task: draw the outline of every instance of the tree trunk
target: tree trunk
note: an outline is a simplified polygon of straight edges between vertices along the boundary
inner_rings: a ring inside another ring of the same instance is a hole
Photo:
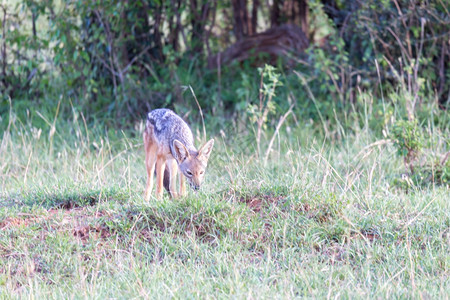
[[[245,0],[232,0],[232,4],[234,21],[234,31],[236,38],[238,41],[247,36],[248,34],[248,29],[249,21],[247,7],[247,1]]]

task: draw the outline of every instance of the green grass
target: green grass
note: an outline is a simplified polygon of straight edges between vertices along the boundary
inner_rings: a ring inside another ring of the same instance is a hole
[[[328,297],[361,298],[447,298],[450,293],[449,270],[450,258],[450,200],[448,186],[430,184],[403,188],[392,183],[404,172],[403,160],[396,156],[392,143],[373,145],[377,140],[369,130],[361,129],[357,135],[347,135],[340,140],[315,138],[306,128],[294,133],[284,132],[266,165],[256,157],[254,139],[249,135],[227,138],[217,137],[203,190],[181,199],[143,200],[145,177],[142,142],[131,133],[108,131],[99,125],[88,129],[79,118],[58,119],[54,124],[38,129],[29,124],[23,124],[12,117],[8,128],[3,132],[0,149],[0,298],[131,298],[135,297],[218,298]],[[437,152],[443,149],[442,139],[448,132],[432,132]]]

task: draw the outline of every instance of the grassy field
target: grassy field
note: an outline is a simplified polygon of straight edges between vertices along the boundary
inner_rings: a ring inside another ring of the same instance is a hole
[[[8,128],[2,133],[0,148],[0,298],[99,298],[273,298],[313,297],[318,298],[423,298],[446,299],[450,293],[450,201],[448,186],[434,184],[406,186],[394,184],[406,176],[402,158],[398,157],[391,142],[387,139],[381,140],[366,128],[354,129],[354,133],[342,132],[340,139],[317,138],[310,128],[282,130],[281,138],[277,139],[267,163],[256,157],[253,135],[228,132],[218,134],[203,189],[182,199],[143,200],[145,176],[143,146],[138,133],[115,131],[101,125],[86,126],[82,117],[75,109],[72,118],[46,119],[47,125],[39,129],[18,120],[11,111]],[[436,152],[442,151],[448,133],[432,128],[430,134]],[[137,123],[135,132],[142,130],[142,123]]]

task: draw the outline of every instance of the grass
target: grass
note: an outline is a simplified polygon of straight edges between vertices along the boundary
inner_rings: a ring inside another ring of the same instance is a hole
[[[315,138],[306,128],[293,133],[283,132],[266,166],[255,154],[256,145],[250,136],[227,138],[217,136],[204,188],[198,193],[191,193],[183,199],[143,200],[145,176],[142,142],[131,133],[107,131],[100,124],[88,129],[75,111],[72,118],[50,120],[48,126],[38,129],[20,122],[11,115],[9,126],[3,133],[0,152],[0,298],[168,298],[230,298],[312,297],[317,298],[447,298],[450,293],[449,272],[450,254],[450,206],[448,186],[431,184],[404,188],[392,184],[405,170],[391,143],[372,144],[377,140],[369,130],[361,129],[358,134],[348,134],[339,141]],[[433,138],[449,135],[445,132],[433,134]],[[136,124],[136,132],[143,124]]]

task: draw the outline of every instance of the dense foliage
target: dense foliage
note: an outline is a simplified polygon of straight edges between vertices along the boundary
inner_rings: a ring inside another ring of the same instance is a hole
[[[1,5],[1,48],[0,88],[2,92],[0,110],[4,117],[9,107],[9,98],[15,108],[38,107],[53,112],[62,98],[62,108],[71,111],[68,103],[83,110],[88,119],[95,116],[134,119],[139,119],[144,111],[154,107],[169,106],[185,111],[196,107],[190,93],[183,93],[183,86],[192,85],[204,110],[217,115],[247,115],[247,105],[257,103],[259,96],[259,77],[253,66],[268,63],[275,64],[282,73],[284,86],[277,91],[277,113],[284,113],[290,105],[288,98],[295,102],[294,110],[300,118],[310,118],[330,123],[337,115],[345,117],[364,108],[364,95],[371,94],[376,99],[374,114],[373,126],[382,129],[392,111],[390,105],[402,101],[403,117],[411,118],[424,104],[439,103],[444,110],[449,101],[450,71],[449,29],[450,17],[445,1],[307,1],[279,0],[267,7],[257,0],[221,1],[196,0],[192,1],[98,1],[88,0],[66,1],[41,1],[24,0],[7,2]],[[306,51],[281,57],[277,60],[262,53],[245,60],[233,61],[218,68],[208,68],[208,60],[236,42],[285,23],[296,24],[305,32],[311,43]]]

